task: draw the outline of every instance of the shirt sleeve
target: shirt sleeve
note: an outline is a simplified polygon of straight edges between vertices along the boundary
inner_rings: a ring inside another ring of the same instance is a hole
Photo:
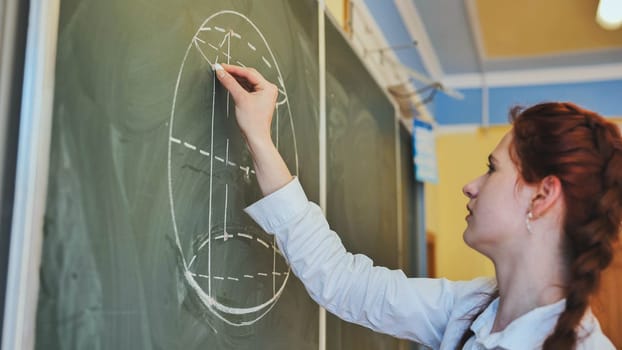
[[[438,348],[442,340],[456,296],[456,283],[443,279],[407,278],[401,270],[391,270],[373,265],[373,261],[365,255],[347,253],[337,234],[331,230],[320,208],[308,200],[298,181],[295,177],[289,184],[245,209],[248,214],[267,232],[276,235],[277,243],[295,274],[303,283],[311,297],[326,309],[344,320],[368,327],[376,331],[422,343],[433,348]]]

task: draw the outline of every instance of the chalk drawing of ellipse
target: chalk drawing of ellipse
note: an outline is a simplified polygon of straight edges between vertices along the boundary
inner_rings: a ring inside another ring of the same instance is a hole
[[[180,264],[189,292],[194,294],[207,310],[228,325],[237,326],[251,325],[266,315],[275,305],[285,289],[291,270],[275,244],[274,238],[259,227],[243,212],[243,208],[261,196],[255,177],[252,160],[235,121],[234,104],[227,91],[220,85],[211,69],[213,63],[227,63],[256,68],[268,81],[277,85],[279,93],[272,123],[273,140],[291,170],[298,175],[298,158],[295,131],[286,86],[277,61],[268,43],[259,29],[249,18],[235,11],[221,11],[206,18],[191,39],[179,68],[170,115],[168,141],[168,178],[169,198],[176,245],[180,259]]]

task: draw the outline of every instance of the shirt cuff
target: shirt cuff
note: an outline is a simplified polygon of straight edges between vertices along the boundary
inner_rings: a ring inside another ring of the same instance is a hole
[[[307,207],[309,202],[296,176],[289,183],[280,189],[268,195],[244,209],[244,210],[262,229],[269,233],[273,234],[277,228],[297,217],[304,212]]]

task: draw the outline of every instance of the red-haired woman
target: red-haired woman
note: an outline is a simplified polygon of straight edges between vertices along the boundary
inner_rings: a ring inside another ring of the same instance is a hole
[[[215,67],[218,78],[235,99],[237,120],[252,155],[259,185],[265,197],[245,210],[267,231],[274,234],[293,271],[304,283],[312,298],[331,312],[346,320],[366,326],[374,330],[421,343],[435,349],[614,349],[589,309],[589,298],[598,284],[600,273],[612,261],[612,243],[617,237],[622,219],[622,141],[619,128],[598,115],[569,103],[548,103],[511,111],[512,127],[489,156],[488,172],[463,187],[463,192],[468,198],[468,213],[464,240],[471,247],[491,259],[495,267],[496,277],[455,282],[442,279],[408,278],[401,271],[375,267],[369,257],[347,253],[337,236],[329,227],[318,206],[308,201],[296,178],[293,178],[271,140],[270,125],[278,90],[255,70],[228,65]],[[237,82],[244,81],[248,91]]]

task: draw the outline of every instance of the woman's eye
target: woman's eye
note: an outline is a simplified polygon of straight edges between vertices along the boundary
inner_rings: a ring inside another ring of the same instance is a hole
[[[487,174],[490,174],[495,171],[495,170],[494,166],[490,163],[487,163],[487,167],[488,169]]]

